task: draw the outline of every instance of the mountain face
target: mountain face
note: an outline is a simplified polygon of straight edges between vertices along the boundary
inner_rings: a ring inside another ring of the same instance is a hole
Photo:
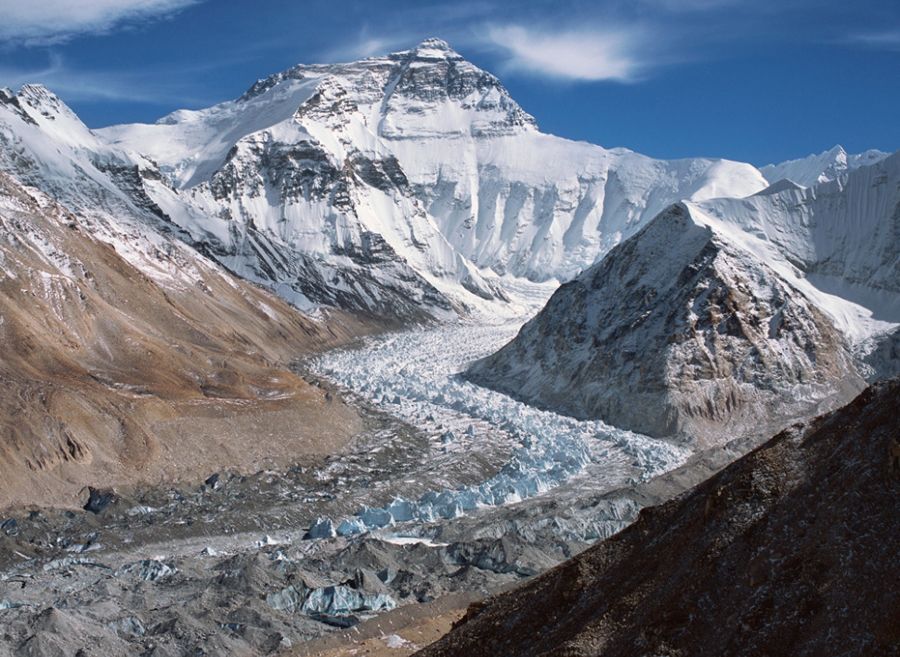
[[[18,96],[0,95],[0,380],[0,508],[17,504],[80,506],[87,484],[127,485],[165,480],[197,480],[218,467],[257,468],[261,462],[290,462],[300,452],[332,450],[353,434],[360,421],[350,408],[327,400],[323,391],[304,382],[286,367],[298,354],[348,340],[367,328],[337,312],[313,322],[277,297],[239,279],[186,244],[142,190],[144,177],[154,175],[150,164],[102,145],[57,99],[40,87],[26,87]],[[270,440],[259,441],[259,427],[264,425]]]
[[[842,175],[863,166],[874,164],[888,157],[890,154],[875,149],[871,149],[859,154],[849,154],[842,146],[838,145],[831,149],[817,155],[811,155],[805,158],[787,161],[779,164],[772,164],[762,167],[760,171],[769,182],[773,183],[786,179],[806,187],[835,180]]]
[[[345,64],[300,65],[256,82],[240,98],[201,110],[176,112],[151,125],[121,125],[90,132],[50,91],[27,85],[18,95],[5,90],[0,101],[0,130],[8,147],[4,169],[72,205],[72,194],[86,179],[104,189],[80,200],[85,210],[102,198],[103,206],[137,205],[148,219],[219,262],[235,274],[265,286],[299,308],[327,305],[400,321],[449,318],[476,308],[505,312],[504,275],[540,281],[572,279],[674,202],[751,196],[779,177],[828,179],[883,156],[875,151],[853,157],[838,149],[809,159],[766,168],[766,177],[751,165],[713,159],[655,160],[624,149],[609,149],[543,134],[495,77],[466,61],[443,41],[430,38],[411,50]]]
[[[784,282],[770,268],[736,248],[718,232],[694,218],[686,205],[675,205],[577,279],[561,287],[535,319],[526,325],[514,341],[492,356],[475,364],[467,373],[472,380],[536,404],[581,418],[599,418],[611,424],[656,437],[686,435],[711,443],[777,427],[790,418],[812,413],[820,402],[856,392],[864,385],[855,369],[847,342],[815,305]]]
[[[683,496],[661,506],[644,509],[635,524],[527,584],[473,607],[448,635],[416,655],[431,657],[502,655],[510,657],[664,655],[789,655],[898,656],[900,593],[889,576],[900,537],[896,500],[900,487],[898,402],[900,385],[896,380],[871,387],[845,408],[782,433]]]
[[[900,158],[900,154],[813,188],[777,184],[751,197],[674,205],[572,282],[561,287],[544,308],[505,348],[469,368],[469,378],[530,402],[583,418],[596,418],[654,436],[687,436],[708,444],[777,429],[793,419],[846,400],[864,385],[863,381],[896,372],[896,332],[900,319],[900,232]]]
[[[299,66],[257,82],[241,98],[201,111],[179,111],[152,125],[117,126],[97,131],[97,137],[118,148],[142,154],[159,168],[160,178],[145,182],[146,192],[175,224],[232,271],[268,286],[301,307],[308,301],[385,314],[442,317],[491,301],[496,311],[505,298],[497,275],[523,276],[535,280],[572,277],[675,200],[747,195],[765,187],[765,180],[753,166],[720,160],[657,161],[622,149],[609,150],[542,134],[495,77],[473,66],[440,40],[429,39],[414,49],[348,64]]]

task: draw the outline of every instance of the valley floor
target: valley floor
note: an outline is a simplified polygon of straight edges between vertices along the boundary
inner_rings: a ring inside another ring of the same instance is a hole
[[[366,618],[395,618],[398,635],[379,629],[365,638],[399,654],[438,636],[470,601],[544,571],[630,523],[644,504],[659,501],[653,478],[685,463],[688,451],[666,442],[541,411],[462,380],[457,374],[471,361],[491,352],[514,336],[523,319],[517,318],[419,329],[367,339],[354,348],[329,352],[299,365],[299,371],[326,391],[326,397],[358,408],[365,427],[343,451],[328,457],[303,456],[293,468],[248,476],[220,473],[203,486],[126,492],[98,514],[44,511],[18,515],[0,531],[0,655],[50,655],[84,646],[88,655],[264,654],[302,645],[342,627],[366,628]],[[545,297],[544,288],[518,290],[530,312]],[[342,654],[338,635],[323,654]],[[433,612],[412,612],[421,604],[445,604]]]

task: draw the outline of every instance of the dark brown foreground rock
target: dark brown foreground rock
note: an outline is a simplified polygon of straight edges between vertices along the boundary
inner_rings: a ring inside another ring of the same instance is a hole
[[[782,655],[819,657],[900,655],[900,580],[897,569],[900,537],[900,379],[870,387],[846,407],[782,433],[699,486],[666,504],[644,510],[636,524],[527,584],[472,608],[446,637],[417,654],[423,657],[628,656],[745,655],[755,657]]]

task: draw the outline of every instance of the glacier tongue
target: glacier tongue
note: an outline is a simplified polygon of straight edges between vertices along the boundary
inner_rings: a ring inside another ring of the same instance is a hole
[[[646,480],[683,463],[689,451],[671,443],[620,430],[596,421],[584,422],[531,407],[500,393],[474,385],[458,376],[468,363],[487,354],[516,335],[523,319],[501,320],[482,318],[483,323],[459,322],[437,328],[418,329],[368,340],[362,348],[330,352],[310,362],[311,369],[390,413],[428,432],[433,452],[477,455],[487,443],[508,445],[508,459],[489,478],[460,487],[435,488],[414,499],[396,498],[384,507],[363,507],[352,518],[319,518],[308,533],[309,537],[348,536],[405,522],[423,523],[459,517],[481,508],[510,504],[548,492],[595,465],[591,475],[605,482],[609,489],[636,480]],[[544,297],[548,288],[534,285],[532,303]]]

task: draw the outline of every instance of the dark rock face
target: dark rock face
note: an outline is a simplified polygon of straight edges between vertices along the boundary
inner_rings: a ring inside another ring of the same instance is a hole
[[[20,119],[31,125],[37,125],[33,118],[22,108],[20,98],[8,88],[0,88],[0,104],[6,105],[12,109]]]
[[[432,104],[447,100],[463,101],[462,109],[500,111],[500,117],[488,123],[472,125],[473,136],[485,136],[511,133],[524,126],[534,126],[534,119],[515,103],[497,78],[467,62],[445,42],[439,39],[430,39],[421,43],[416,49],[395,55],[400,66],[391,75],[392,86],[390,95],[385,99],[386,109],[401,112],[408,111],[409,102],[418,102]],[[385,130],[384,137],[403,137]]]
[[[137,208],[147,211],[159,218],[168,221],[168,217],[154,200],[150,198],[144,186],[144,180],[157,180],[161,178],[159,171],[151,169],[142,170],[136,165],[124,162],[94,160],[93,164],[99,170],[109,175],[111,179],[134,203]]]
[[[264,195],[267,182],[280,192],[280,200],[320,200],[328,197],[341,177],[340,170],[332,164],[323,149],[312,140],[293,144],[284,144],[272,141],[264,136],[253,136],[245,139],[231,150],[226,162],[210,181],[210,191],[218,201],[243,195],[253,198]]]
[[[581,418],[599,418],[616,426],[659,437],[686,435],[706,444],[722,443],[734,437],[770,435],[795,418],[816,413],[817,406],[848,400],[865,386],[843,337],[817,307],[765,265],[719,238],[710,228],[694,223],[685,207],[675,205],[631,239],[617,247],[598,264],[556,292],[541,313],[525,325],[515,340],[493,355],[475,364],[467,374],[475,381],[533,403]]]
[[[896,379],[872,386],[845,408],[785,431],[679,499],[643,511],[634,525],[524,586],[471,608],[459,626],[437,643],[418,653],[424,657],[503,655],[507,657],[666,655],[789,655],[900,656],[900,591],[892,577],[900,531],[896,502],[900,489],[900,415],[900,382]]]
[[[87,511],[95,514],[99,514],[112,504],[118,500],[117,496],[112,490],[106,489],[98,489],[90,486],[89,491],[89,498],[83,508]]]

